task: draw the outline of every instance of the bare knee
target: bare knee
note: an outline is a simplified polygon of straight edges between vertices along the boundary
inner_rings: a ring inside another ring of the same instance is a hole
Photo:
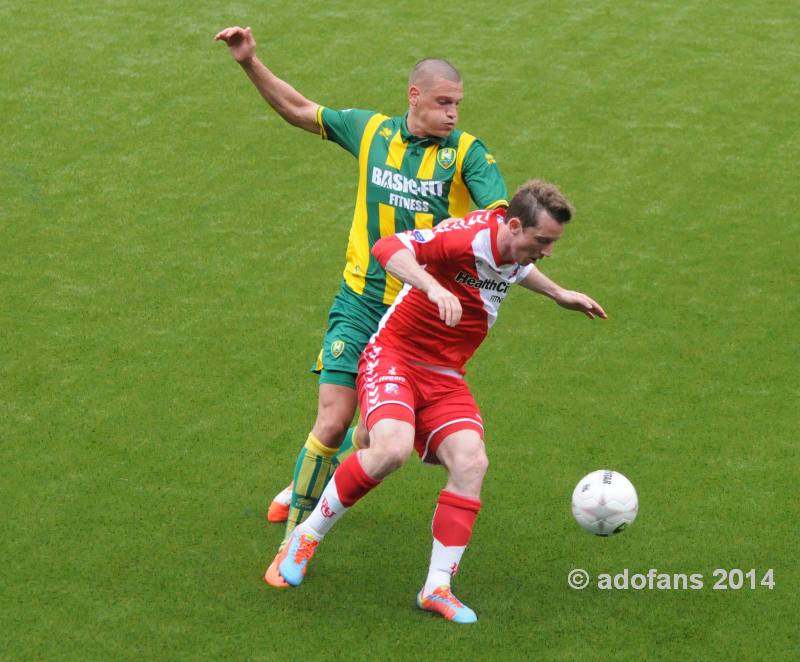
[[[482,480],[488,469],[489,461],[482,443],[476,446],[471,450],[465,450],[456,454],[453,459],[451,470],[456,473]]]
[[[477,452],[468,460],[468,470],[481,477],[481,479],[484,477],[488,470],[489,464],[488,456],[486,454],[483,444],[481,444],[479,452]]]
[[[413,449],[414,428],[408,423],[386,419],[378,422],[372,429],[370,435],[370,447],[361,452],[360,458],[366,472],[374,478],[382,478],[402,466],[408,459]]]
[[[323,411],[318,411],[317,418],[313,430],[313,434],[318,438],[323,445],[333,448],[341,444],[349,426],[349,419],[339,415],[335,412]]]
[[[370,447],[370,442],[369,433],[364,422],[362,417],[359,417],[358,423],[355,431],[353,440],[354,442],[354,446],[360,449],[364,449]]]
[[[447,489],[463,495],[479,498],[483,480],[489,465],[483,442],[478,434],[473,431],[460,431],[448,437],[442,442],[437,453],[437,457],[447,468],[449,475]]]
[[[376,458],[378,458],[384,473],[390,473],[401,467],[408,459],[411,453],[412,447],[396,443],[386,444],[376,443],[372,445],[371,449],[375,454]]]

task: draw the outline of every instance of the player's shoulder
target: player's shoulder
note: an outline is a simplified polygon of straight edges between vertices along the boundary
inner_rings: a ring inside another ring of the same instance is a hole
[[[506,207],[497,207],[499,208],[475,210],[465,215],[464,220],[468,222],[470,226],[477,227],[484,226],[488,227],[505,221],[506,211]]]
[[[376,110],[357,108],[349,108],[337,109],[325,106],[320,106],[319,112],[323,118],[328,119],[336,118],[340,121],[356,124],[365,124],[374,118],[382,123],[388,121],[393,121],[397,119],[388,116]]]
[[[451,147],[465,149],[470,149],[474,146],[478,146],[485,151],[486,147],[485,144],[481,141],[479,137],[472,133],[463,130],[459,128],[455,128],[443,143],[442,147]]]
[[[476,140],[475,136],[459,128],[455,128],[443,142],[440,146],[445,147],[450,147],[458,149],[466,144],[470,144]]]
[[[456,235],[467,235],[472,236],[484,230],[490,229],[505,219],[505,209],[501,208],[489,210],[476,210],[467,214],[463,218],[451,219],[447,224],[439,224],[433,229],[432,234]]]
[[[464,163],[464,167],[475,167],[483,163],[484,159],[490,165],[495,164],[495,159],[483,141],[475,135],[466,131],[459,129],[455,129],[443,144],[442,147],[449,147],[455,149],[460,156],[460,161]]]

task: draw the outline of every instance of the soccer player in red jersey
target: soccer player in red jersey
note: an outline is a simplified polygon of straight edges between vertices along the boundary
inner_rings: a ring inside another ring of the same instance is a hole
[[[507,210],[476,211],[455,222],[429,230],[415,230],[381,239],[371,250],[383,267],[406,284],[364,351],[359,363],[358,386],[360,410],[370,434],[370,445],[343,462],[324,491],[318,505],[306,521],[295,529],[279,559],[278,570],[286,582],[296,587],[303,579],[308,562],[326,533],[352,505],[405,462],[414,448],[424,461],[443,464],[449,477],[433,514],[433,549],[427,578],[417,597],[418,606],[461,624],[476,621],[475,612],[455,598],[449,586],[468,543],[480,506],[480,491],[488,463],[484,447],[482,418],[464,379],[464,367],[490,329],[512,283],[553,298],[559,305],[593,317],[607,318],[601,306],[583,293],[562,289],[538,270],[533,262],[551,254],[574,210],[556,186],[535,180],[520,187]]]

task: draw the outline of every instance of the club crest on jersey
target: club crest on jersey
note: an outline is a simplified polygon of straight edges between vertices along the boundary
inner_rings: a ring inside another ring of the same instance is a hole
[[[345,348],[345,343],[341,340],[335,340],[331,345],[331,353],[334,358],[339,358],[342,354]]]
[[[385,385],[384,390],[386,394],[392,394],[396,393],[399,389],[399,385],[395,383],[388,383],[386,384]]]
[[[442,168],[447,169],[453,166],[456,160],[456,150],[450,146],[439,150],[437,154],[437,161]]]

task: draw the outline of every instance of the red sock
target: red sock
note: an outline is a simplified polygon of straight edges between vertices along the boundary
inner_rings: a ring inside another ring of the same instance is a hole
[[[428,575],[423,590],[423,597],[427,597],[439,587],[445,585],[449,586],[453,575],[457,572],[462,556],[471,537],[473,526],[480,509],[481,501],[442,490],[432,522],[433,543]]]
[[[433,518],[432,527],[433,537],[445,546],[455,546],[462,547],[467,545],[471,537],[473,527],[481,506],[480,500],[467,497],[444,490],[439,495],[437,507]]]
[[[361,464],[358,452],[350,456],[336,469],[335,476],[339,500],[344,507],[348,508],[381,482],[368,476]]]

